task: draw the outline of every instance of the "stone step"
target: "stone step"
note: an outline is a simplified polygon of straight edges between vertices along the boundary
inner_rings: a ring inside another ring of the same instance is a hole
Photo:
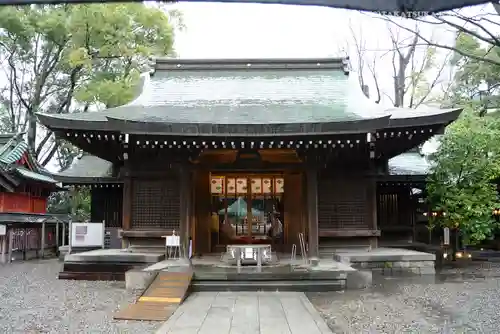
[[[148,246],[136,245],[132,245],[127,248],[128,252],[137,253],[154,253],[165,254],[166,251],[165,246],[150,245]]]
[[[97,281],[125,281],[125,273],[113,272],[87,272],[67,271],[63,271],[58,273],[58,279],[65,280],[74,280]]]
[[[288,291],[311,292],[337,291],[345,289],[345,280],[326,280],[322,281],[318,280],[311,281],[307,280],[284,280],[282,281],[193,281],[191,284],[192,291],[273,291]]]

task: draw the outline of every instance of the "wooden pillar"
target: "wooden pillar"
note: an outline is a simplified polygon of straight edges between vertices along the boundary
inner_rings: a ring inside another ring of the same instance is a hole
[[[71,219],[74,220],[75,220],[76,213],[77,209],[76,195],[77,191],[76,186],[74,186],[74,185],[70,187],[70,196],[71,202],[70,200],[71,206]]]
[[[286,245],[289,247],[283,250],[287,253],[292,251],[292,244],[295,244],[298,252],[300,249],[299,241],[298,237],[299,233],[304,233],[303,222],[304,201],[303,190],[302,173],[292,174],[288,172],[285,176],[284,212],[285,237]]]
[[[122,230],[130,230],[132,227],[132,180],[130,176],[126,175],[124,179],[123,186],[123,194],[122,217]],[[127,241],[124,237],[122,240],[122,248],[127,248],[128,246]]]
[[[23,245],[24,243],[23,250],[23,260],[26,260],[27,258],[27,250],[28,240],[27,229],[25,226],[23,236]]]
[[[195,205],[196,197],[195,189],[194,174],[194,170],[191,174],[191,185],[192,185],[190,193],[191,198],[190,215],[190,219],[188,235],[188,239],[187,250],[185,251],[189,252],[189,245],[191,239],[192,254],[194,254],[195,243],[194,238],[196,231],[196,209]]]
[[[367,186],[366,196],[367,200],[367,221],[369,228],[373,230],[373,231],[377,230],[378,226],[377,221],[377,190],[376,181],[374,177],[369,177],[366,182]],[[378,246],[378,237],[374,236],[375,237],[370,238],[370,247],[375,248]]]
[[[0,237],[1,239],[1,263],[5,264],[7,261],[6,257],[7,255],[7,242],[8,234],[6,230],[6,234]]]
[[[318,173],[317,169],[313,167],[309,167],[306,174],[307,180],[307,195],[308,217],[308,234],[309,252],[308,254],[311,259],[317,259],[319,256],[319,249],[318,216]]]
[[[191,211],[191,197],[192,199],[191,192],[192,188],[191,183],[192,178],[191,175],[191,171],[187,165],[182,165],[179,170],[180,184],[180,229],[179,234],[181,238],[181,246],[184,247],[185,252],[189,251],[188,250],[188,243],[192,212]]]
[[[195,220],[196,222],[194,240],[196,254],[200,255],[201,254],[210,252],[210,236],[211,210],[210,179],[210,175],[207,170],[197,169],[195,175],[195,179],[194,183],[196,200],[194,204],[195,208]]]
[[[45,237],[46,227],[46,223],[45,220],[42,224],[40,240],[40,256],[43,260],[45,253]]]
[[[13,231],[14,232],[12,228],[8,228],[8,234],[7,232],[8,238],[8,262],[11,263],[12,261],[13,242],[14,235]]]
[[[66,246],[66,222],[63,222],[62,227],[62,231],[61,246]]]
[[[59,237],[60,239],[59,226],[60,228],[59,220],[57,220],[56,223],[55,237],[56,239],[56,254],[59,250],[60,242]]]

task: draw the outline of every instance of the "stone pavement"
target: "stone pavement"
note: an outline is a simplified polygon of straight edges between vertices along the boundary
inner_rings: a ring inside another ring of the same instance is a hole
[[[167,322],[158,330],[156,334],[302,334],[323,334],[332,333],[321,317],[303,293],[295,292],[201,292],[191,294],[187,300],[181,305]]]

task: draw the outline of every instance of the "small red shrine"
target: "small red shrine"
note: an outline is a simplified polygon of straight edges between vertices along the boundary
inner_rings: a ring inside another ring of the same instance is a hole
[[[0,213],[31,213],[42,214],[46,213],[47,205],[47,199],[53,191],[58,190],[57,181],[53,179],[45,168],[39,165],[29,148],[26,142],[23,138],[23,133],[17,134],[0,134]]]

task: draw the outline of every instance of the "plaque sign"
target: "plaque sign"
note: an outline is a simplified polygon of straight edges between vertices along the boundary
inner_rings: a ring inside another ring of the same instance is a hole
[[[443,244],[447,246],[450,245],[450,229],[447,227],[446,226],[443,230]]]

